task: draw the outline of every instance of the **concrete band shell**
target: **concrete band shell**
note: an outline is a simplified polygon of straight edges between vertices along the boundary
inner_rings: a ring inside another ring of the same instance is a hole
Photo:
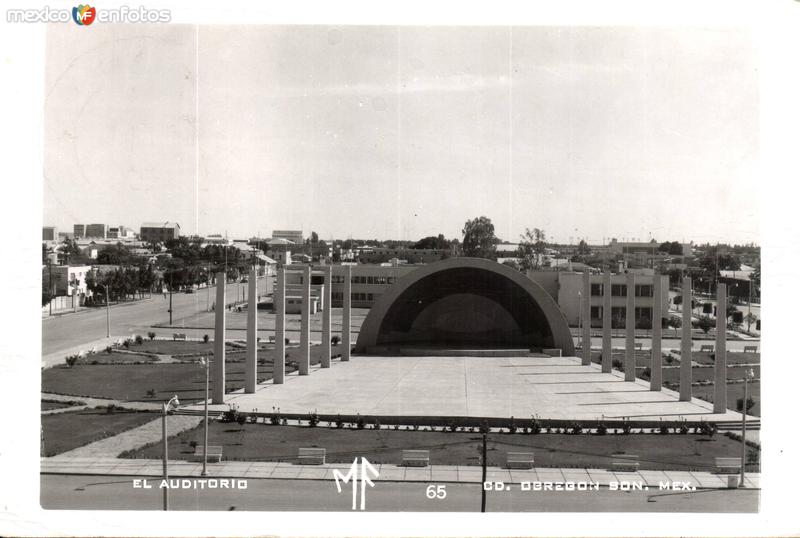
[[[564,356],[574,356],[575,352],[573,340],[566,319],[555,301],[540,285],[521,273],[509,267],[487,259],[462,257],[450,258],[423,266],[407,274],[378,298],[363,322],[355,348],[357,353],[368,353],[371,348],[381,347],[380,337],[383,324],[396,302],[400,299],[416,284],[442,273],[460,269],[465,269],[483,272],[496,281],[498,277],[526,296],[518,299],[532,302],[544,318],[547,327],[542,327],[552,338],[552,346],[561,349]],[[467,287],[459,292],[468,294],[472,291]]]

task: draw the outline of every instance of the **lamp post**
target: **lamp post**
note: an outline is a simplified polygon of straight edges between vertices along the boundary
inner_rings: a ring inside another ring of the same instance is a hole
[[[180,404],[176,394],[167,402],[162,404],[162,427],[163,449],[163,478],[164,482],[163,493],[163,511],[169,511],[169,496],[168,459],[167,425],[167,419],[168,411]]]
[[[110,314],[109,293],[108,284],[105,284],[104,286],[106,294],[106,304],[107,332],[107,338],[110,338]]]
[[[205,368],[205,387],[204,410],[204,434],[203,457],[203,466],[201,476],[207,476],[207,461],[208,439],[208,415],[209,381],[210,358],[204,356],[201,361]]]
[[[740,472],[740,487],[745,487],[745,474],[746,452],[746,424],[747,402],[747,386],[748,380],[754,379],[754,373],[752,368],[749,368],[746,373],[744,379],[744,396],[742,406],[742,446]]]

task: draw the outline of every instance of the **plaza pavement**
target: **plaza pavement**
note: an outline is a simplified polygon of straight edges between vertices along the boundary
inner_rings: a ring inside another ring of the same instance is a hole
[[[660,482],[685,482],[696,488],[727,488],[727,475],[690,471],[665,471],[645,470],[634,472],[615,472],[601,469],[535,468],[528,470],[512,470],[496,467],[488,467],[486,480],[508,484],[517,484],[523,482],[592,482],[606,488],[610,482],[640,482],[643,486],[658,489]],[[346,474],[350,470],[351,464],[300,465],[287,462],[266,462],[227,461],[207,464],[207,478],[334,480],[334,469]],[[46,474],[118,475],[157,478],[163,475],[162,460],[130,459],[120,459],[109,457],[68,457],[62,455],[50,458],[42,458],[40,473]],[[481,483],[482,473],[480,466],[456,465],[433,465],[426,467],[407,467],[391,464],[373,464],[379,474],[375,481],[438,483]],[[202,462],[170,461],[168,469],[170,478],[201,478]],[[760,478],[759,473],[746,473],[745,484],[747,488],[760,488]]]
[[[652,392],[648,381],[625,382],[623,372],[602,373],[598,364],[584,366],[578,357],[397,357],[353,356],[349,362],[333,361],[329,370],[312,365],[309,376],[287,375],[285,384],[276,385],[269,381],[258,385],[255,393],[245,395],[242,390],[226,395],[226,404],[209,406],[211,410],[220,411],[235,403],[242,412],[280,408],[280,413],[357,414],[376,416],[407,416],[528,418],[534,415],[544,419],[591,420],[602,419],[683,420],[730,421],[741,420],[741,414],[730,410],[723,414],[713,414],[713,404],[701,400],[679,401],[677,392],[665,388]],[[200,410],[201,404],[186,408]]]

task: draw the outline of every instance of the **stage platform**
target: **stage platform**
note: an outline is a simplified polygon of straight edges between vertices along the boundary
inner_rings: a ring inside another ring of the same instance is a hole
[[[358,414],[369,416],[469,417],[526,419],[534,415],[544,419],[588,420],[619,420],[626,416],[632,420],[651,420],[728,421],[741,420],[741,414],[733,411],[713,415],[711,403],[696,399],[689,402],[678,401],[678,393],[671,390],[651,391],[647,381],[625,382],[621,372],[602,373],[596,364],[583,366],[577,357],[425,357],[353,356],[349,362],[333,361],[330,369],[313,366],[308,376],[288,375],[283,385],[274,385],[269,381],[258,385],[256,393],[246,394],[240,391],[226,395],[226,405],[209,406],[215,410],[226,410],[229,404],[237,404],[240,411],[272,412],[273,407],[280,408],[281,413]],[[191,409],[202,409],[202,405],[194,405]]]

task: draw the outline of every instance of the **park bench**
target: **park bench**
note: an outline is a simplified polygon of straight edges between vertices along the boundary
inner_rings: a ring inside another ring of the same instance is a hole
[[[744,346],[744,353],[757,353],[758,351],[758,346]]]
[[[721,474],[736,474],[740,473],[741,469],[741,458],[722,457],[718,457],[714,459],[717,472]]]
[[[173,336],[173,340],[186,340],[186,334],[182,333],[174,333]]]
[[[512,469],[532,469],[534,462],[534,456],[533,452],[509,452],[507,455],[507,468]]]
[[[639,455],[633,455],[619,454],[613,456],[611,467],[612,467],[611,471],[626,471],[633,472],[638,470],[639,466]]]
[[[640,342],[636,342],[635,344],[634,342],[634,349],[637,350],[642,350],[643,345],[644,344]]]
[[[223,446],[207,446],[206,462],[221,462],[223,451]],[[203,451],[204,449],[202,445],[198,445],[195,449],[195,451],[192,457],[192,461],[203,461]]]
[[[424,467],[429,465],[430,457],[429,450],[402,450],[402,465],[407,466],[415,466]]]
[[[298,457],[300,465],[321,465],[325,464],[326,450],[325,448],[298,448]]]
[[[714,346],[712,345],[701,345],[700,348],[700,352],[708,352],[713,353],[714,351]]]

